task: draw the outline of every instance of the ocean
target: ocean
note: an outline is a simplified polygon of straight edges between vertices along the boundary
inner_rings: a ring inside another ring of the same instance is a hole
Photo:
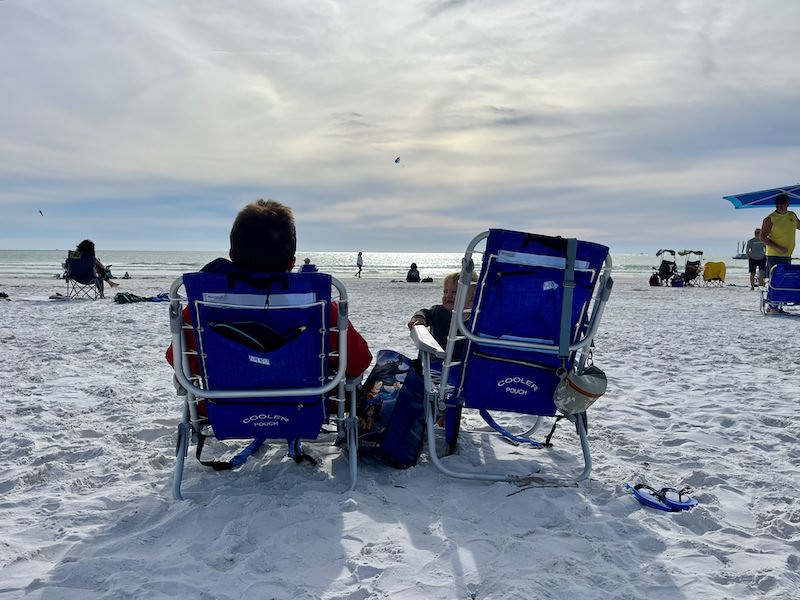
[[[126,272],[134,279],[160,279],[166,277],[176,277],[183,273],[195,271],[223,253],[208,251],[109,251],[99,251],[98,256],[105,264],[111,265],[113,275],[120,279]],[[412,252],[365,252],[362,277],[366,278],[403,279],[411,263],[416,261],[422,277],[431,277],[437,281],[447,274],[460,269],[463,252],[444,253]],[[0,282],[3,277],[26,278],[57,278],[62,272],[67,250],[0,250]],[[354,252],[306,252],[298,251],[297,256],[298,266],[307,257],[321,270],[339,277],[350,277],[356,272]],[[654,254],[624,254],[614,255],[612,250],[612,258],[616,274],[649,275],[661,260]],[[747,271],[747,260],[734,260],[730,257],[706,256],[705,261],[724,261],[729,275],[745,275]],[[685,258],[678,256],[677,260],[678,268],[682,270]]]

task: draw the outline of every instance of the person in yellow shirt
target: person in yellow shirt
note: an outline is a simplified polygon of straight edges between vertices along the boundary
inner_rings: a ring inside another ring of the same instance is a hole
[[[775,210],[764,219],[761,227],[760,238],[766,245],[766,271],[768,276],[773,266],[777,264],[790,264],[792,253],[795,247],[795,231],[800,228],[800,220],[794,212],[788,210],[789,198],[787,194],[781,193],[775,197]]]

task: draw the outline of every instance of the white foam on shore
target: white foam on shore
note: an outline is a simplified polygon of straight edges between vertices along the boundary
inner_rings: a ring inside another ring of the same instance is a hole
[[[651,288],[639,277],[616,282],[598,337],[595,360],[609,375],[609,392],[590,410],[590,441],[594,454],[592,482],[586,487],[518,490],[510,484],[466,482],[445,478],[424,458],[417,467],[402,472],[362,460],[358,489],[346,495],[347,465],[336,448],[315,445],[319,466],[295,465],[280,444],[263,449],[238,471],[216,473],[187,458],[183,503],[170,499],[175,433],[180,408],[163,355],[169,337],[165,303],[46,302],[62,284],[51,280],[5,279],[2,288],[13,300],[0,303],[0,456],[0,598],[303,598],[348,599],[653,598],[795,598],[800,588],[800,460],[798,403],[800,318],[765,317],[759,313],[757,296],[742,279],[723,289]],[[372,279],[348,280],[352,319],[376,351],[387,347],[413,354],[405,323],[415,309],[438,302],[438,289]],[[518,456],[548,464],[550,455],[578,468],[577,438],[562,424],[550,452],[515,448],[484,432],[465,437],[453,462],[499,461]],[[693,487],[700,505],[690,512],[669,514],[644,508],[622,489],[626,481]],[[169,280],[128,281],[119,289],[147,296],[168,290]]]

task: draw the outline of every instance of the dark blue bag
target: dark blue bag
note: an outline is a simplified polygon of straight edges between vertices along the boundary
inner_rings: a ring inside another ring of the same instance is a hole
[[[417,463],[423,445],[425,429],[423,384],[413,367],[411,359],[395,351],[382,350],[377,353],[376,364],[359,393],[357,405],[359,454],[373,457],[390,466],[397,468],[409,468]]]

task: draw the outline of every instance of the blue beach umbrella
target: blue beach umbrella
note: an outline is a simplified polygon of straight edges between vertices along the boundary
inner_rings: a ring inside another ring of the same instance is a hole
[[[800,184],[795,184],[783,187],[725,196],[722,197],[731,202],[735,209],[763,207],[773,207],[775,198],[778,194],[783,193],[787,194],[791,204],[800,205]]]

